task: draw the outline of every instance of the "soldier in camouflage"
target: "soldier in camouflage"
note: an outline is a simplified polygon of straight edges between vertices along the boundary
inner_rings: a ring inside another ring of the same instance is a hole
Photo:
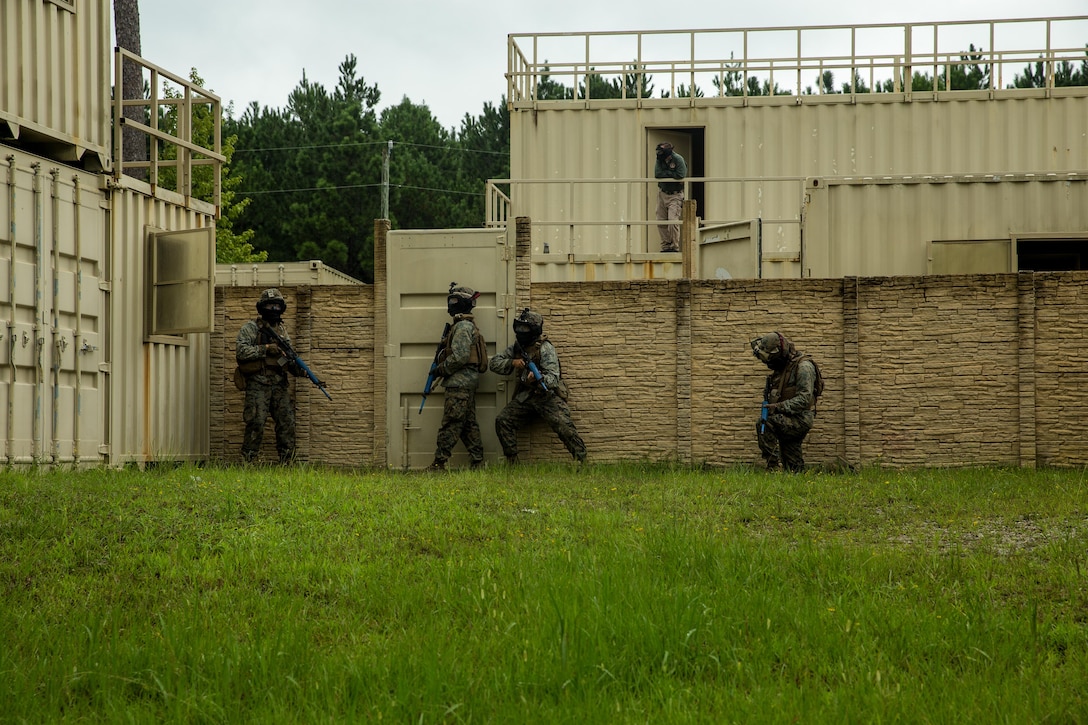
[[[447,299],[447,309],[454,322],[444,341],[445,345],[440,355],[436,373],[441,379],[444,390],[444,406],[442,419],[437,437],[435,456],[430,470],[444,470],[459,436],[468,450],[471,468],[476,468],[484,465],[484,452],[481,434],[476,415],[476,393],[480,374],[487,371],[488,361],[485,342],[475,322],[472,312],[480,294],[468,287],[451,284]]]
[[[513,323],[516,342],[490,361],[490,370],[501,375],[517,375],[517,383],[513,397],[497,416],[495,425],[497,434],[507,461],[512,464],[518,463],[518,429],[533,418],[543,418],[564,444],[574,459],[580,463],[586,460],[586,447],[574,424],[566,401],[568,396],[566,383],[561,378],[559,360],[555,348],[542,331],[543,317],[525,308]],[[529,361],[539,370],[542,379],[538,379],[531,369]]]
[[[277,289],[265,289],[256,305],[259,317],[244,324],[236,337],[236,357],[239,369],[245,380],[244,416],[245,429],[242,447],[243,458],[248,462],[256,461],[261,447],[266,420],[271,415],[274,422],[277,454],[280,463],[289,463],[294,459],[296,442],[294,409],[288,383],[288,373],[298,377],[304,373],[296,364],[288,361],[267,330],[272,327],[288,345],[290,341],[281,318],[287,308],[286,301]]]
[[[751,344],[754,355],[773,371],[767,376],[764,391],[764,400],[768,407],[766,420],[757,421],[757,439],[761,453],[769,471],[783,466],[787,471],[799,472],[805,470],[801,444],[813,425],[818,370],[812,359],[798,351],[790,340],[777,331],[752,339]]]

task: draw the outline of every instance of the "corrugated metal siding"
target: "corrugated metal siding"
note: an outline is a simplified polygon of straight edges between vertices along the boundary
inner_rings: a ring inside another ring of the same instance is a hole
[[[96,163],[107,165],[111,140],[109,98],[111,84],[110,67],[110,3],[106,0],[80,0],[71,2],[46,0],[5,0],[0,6],[0,118],[10,125],[18,138],[32,142],[53,141],[63,144],[63,151],[55,156],[58,160],[80,162],[88,151],[96,155]]]
[[[801,276],[799,263],[769,261],[768,256],[788,259],[799,256],[803,182],[806,177],[1088,171],[1088,96],[1050,98],[1036,97],[931,101],[926,100],[846,103],[849,97],[804,97],[788,106],[774,99],[707,108],[638,108],[633,101],[620,108],[541,108],[532,113],[512,113],[511,162],[513,216],[530,216],[534,223],[533,252],[565,252],[573,246],[578,253],[622,254],[627,250],[622,223],[635,221],[634,229],[654,215],[644,200],[644,188],[652,172],[652,153],[647,140],[652,129],[704,129],[705,203],[698,213],[705,225],[761,218],[764,222],[764,276]],[[918,274],[919,258],[911,256],[908,265],[894,274]],[[540,183],[545,180],[578,178],[596,183]],[[579,224],[585,222],[619,222],[616,226]],[[558,223],[538,229],[537,220]]]
[[[820,181],[820,186],[808,190],[809,203],[806,211],[804,275],[814,277],[913,275],[932,273],[928,266],[930,241],[1000,240],[1025,235],[1088,232],[1088,174],[1030,178],[1021,175],[968,179],[958,176],[943,180],[891,183],[874,181],[850,183]]]
[[[9,464],[44,463],[101,463],[106,381],[103,369],[107,361],[105,340],[106,294],[102,289],[106,252],[104,196],[97,176],[69,168],[52,166],[42,158],[11,150],[0,157],[0,366],[0,431],[1,459]]]
[[[125,187],[113,191],[111,217],[111,274],[110,357],[113,370],[109,418],[111,464],[165,460],[206,460],[209,450],[209,335],[205,333],[145,340],[145,316],[147,229],[151,227],[171,231],[213,226],[213,217]]]

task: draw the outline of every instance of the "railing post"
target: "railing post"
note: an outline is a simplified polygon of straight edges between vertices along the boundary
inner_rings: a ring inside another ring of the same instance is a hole
[[[695,200],[686,198],[682,205],[680,235],[680,243],[682,258],[682,274],[685,279],[691,279],[697,272],[697,262],[695,258],[697,253],[697,231],[698,227],[697,204]]]

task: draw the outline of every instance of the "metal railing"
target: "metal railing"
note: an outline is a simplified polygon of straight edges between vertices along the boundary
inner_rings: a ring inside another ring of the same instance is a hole
[[[697,98],[762,95],[865,95],[878,92],[913,93],[916,72],[928,76],[933,87],[921,91],[939,97],[943,93],[970,90],[998,91],[1009,87],[1020,69],[1038,63],[1043,73],[1041,88],[1052,89],[1062,62],[1078,67],[1088,58],[1088,16],[950,22],[700,30],[667,30],[617,32],[516,34],[508,35],[508,98],[514,108],[557,100],[586,101],[611,97],[639,101],[651,99],[652,83],[664,82],[660,98],[686,98],[694,104]],[[985,82],[964,88],[955,88],[954,70],[970,71],[977,65]],[[842,93],[827,87],[824,73],[848,72]],[[550,81],[566,87],[558,90]]]
[[[188,204],[193,199],[194,168],[206,166],[211,168],[211,199],[207,201],[215,206],[217,219],[220,211],[222,186],[221,171],[226,159],[222,152],[222,106],[220,98],[188,80],[163,69],[122,48],[115,48],[115,74],[113,112],[114,179],[120,180],[122,174],[147,181],[154,189],[161,186],[182,195]],[[150,98],[124,99],[119,96],[123,84],[123,69],[126,63],[136,64],[149,83]],[[125,160],[125,144],[133,142],[131,138],[126,141],[126,129],[135,129],[139,143],[146,143],[147,158],[135,160]],[[211,125],[208,140],[202,143],[194,139],[194,119],[203,108]],[[164,130],[160,125],[163,110],[174,122],[173,130]],[[175,95],[166,93],[163,87],[165,80],[176,88]],[[173,180],[161,172],[169,169],[176,171]],[[145,122],[138,121],[134,116],[142,117]],[[137,109],[135,115],[127,109]]]
[[[605,179],[551,178],[547,179],[491,179],[487,186],[487,227],[505,227],[509,223],[513,196],[520,194],[531,201],[522,204],[534,227],[545,238],[555,238],[558,243],[547,253],[571,255],[624,256],[655,253],[658,246],[653,233],[654,228],[676,222],[661,221],[654,218],[655,205],[650,201],[660,178],[611,178]],[[703,199],[735,198],[739,195],[716,191],[713,187],[740,187],[750,196],[760,198],[769,197],[768,187],[782,187],[774,195],[779,199],[793,199],[792,211],[782,215],[765,216],[762,209],[743,208],[731,218],[707,217],[705,209],[698,209],[700,227],[734,223],[743,219],[761,218],[764,224],[799,228],[806,178],[797,176],[776,177],[688,177],[683,180],[685,199],[692,199],[694,187],[701,187]],[[617,203],[592,205],[598,216],[602,208],[616,211],[616,218],[581,218],[575,212],[579,199],[598,196],[585,188],[594,186],[607,186],[615,190],[607,196]],[[613,229],[623,241],[620,245],[613,244],[610,251],[603,250],[600,238],[607,229]],[[562,190],[551,198],[532,189],[542,187],[558,187]],[[551,218],[548,211],[554,209],[563,216]],[[509,193],[501,192],[500,187],[509,189]]]

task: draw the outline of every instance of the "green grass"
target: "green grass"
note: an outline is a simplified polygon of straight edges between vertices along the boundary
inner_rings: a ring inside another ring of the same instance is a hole
[[[437,475],[333,472],[303,468],[198,468],[50,473],[0,471],[0,722],[259,723],[278,722],[531,723],[717,723],[778,722],[1088,723],[1088,492],[1084,471],[979,469],[790,475],[630,464],[586,467],[539,466]]]

